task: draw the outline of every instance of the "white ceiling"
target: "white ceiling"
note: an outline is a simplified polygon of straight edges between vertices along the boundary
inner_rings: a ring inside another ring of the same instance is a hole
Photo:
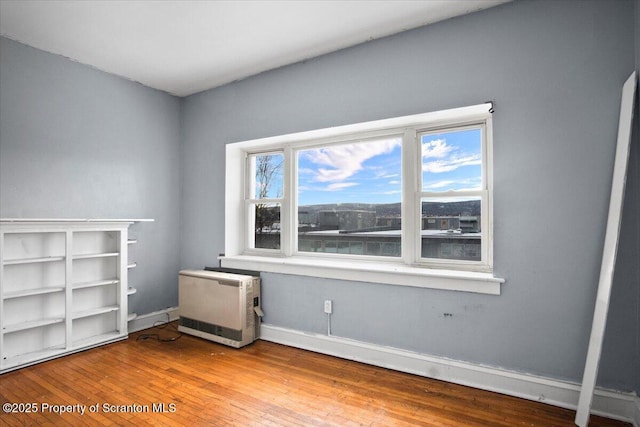
[[[342,0],[253,1],[99,0],[0,0],[0,32],[3,36],[46,51],[61,55],[102,70],[178,96],[185,96],[265,71],[395,33],[501,4],[509,0],[387,0],[370,1]]]

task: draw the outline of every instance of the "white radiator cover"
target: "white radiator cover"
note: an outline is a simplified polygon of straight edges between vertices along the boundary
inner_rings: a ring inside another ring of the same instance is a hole
[[[260,278],[252,276],[200,270],[184,270],[179,272],[179,305],[180,319],[178,330],[185,333],[237,348],[247,345],[259,338],[261,310],[260,291]]]

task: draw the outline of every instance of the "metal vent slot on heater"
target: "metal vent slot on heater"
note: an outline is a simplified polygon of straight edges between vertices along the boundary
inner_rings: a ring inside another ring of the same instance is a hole
[[[193,319],[182,317],[180,319],[180,326],[192,329],[211,334],[232,340],[238,341],[242,341],[242,330],[235,330],[231,329],[218,325],[211,324]]]
[[[178,329],[182,332],[227,345],[238,348],[251,343],[259,337],[260,318],[262,314],[260,303],[260,277],[202,270],[182,270],[179,275],[179,300],[180,320]]]

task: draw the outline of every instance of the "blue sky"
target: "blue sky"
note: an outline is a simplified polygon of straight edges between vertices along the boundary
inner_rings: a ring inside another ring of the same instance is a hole
[[[401,140],[399,137],[370,140],[345,144],[338,144],[320,148],[298,151],[298,202],[300,206],[316,204],[341,203],[395,203],[401,201]],[[452,190],[479,189],[482,185],[481,166],[481,129],[471,129],[448,132],[427,134],[421,134],[423,192],[442,192]],[[282,185],[281,175],[274,180],[274,186],[270,191],[271,197],[275,197],[275,189]]]
[[[481,157],[481,130],[477,128],[452,132],[429,134],[425,134],[421,136],[422,154],[422,190],[432,192],[443,192],[451,190],[476,190],[482,188]]]
[[[387,138],[378,140],[371,140],[355,143],[334,145],[322,148],[300,151],[298,155],[298,205],[333,203],[393,203],[401,201],[401,138]]]

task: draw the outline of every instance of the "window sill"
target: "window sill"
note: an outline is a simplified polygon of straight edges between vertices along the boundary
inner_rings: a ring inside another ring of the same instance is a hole
[[[432,269],[389,263],[346,260],[320,259],[311,259],[304,257],[275,257],[244,255],[220,257],[221,265],[226,268],[248,269],[266,272],[365,282],[434,289],[451,290],[496,295],[500,295],[501,285],[505,280],[494,276],[490,273]]]

